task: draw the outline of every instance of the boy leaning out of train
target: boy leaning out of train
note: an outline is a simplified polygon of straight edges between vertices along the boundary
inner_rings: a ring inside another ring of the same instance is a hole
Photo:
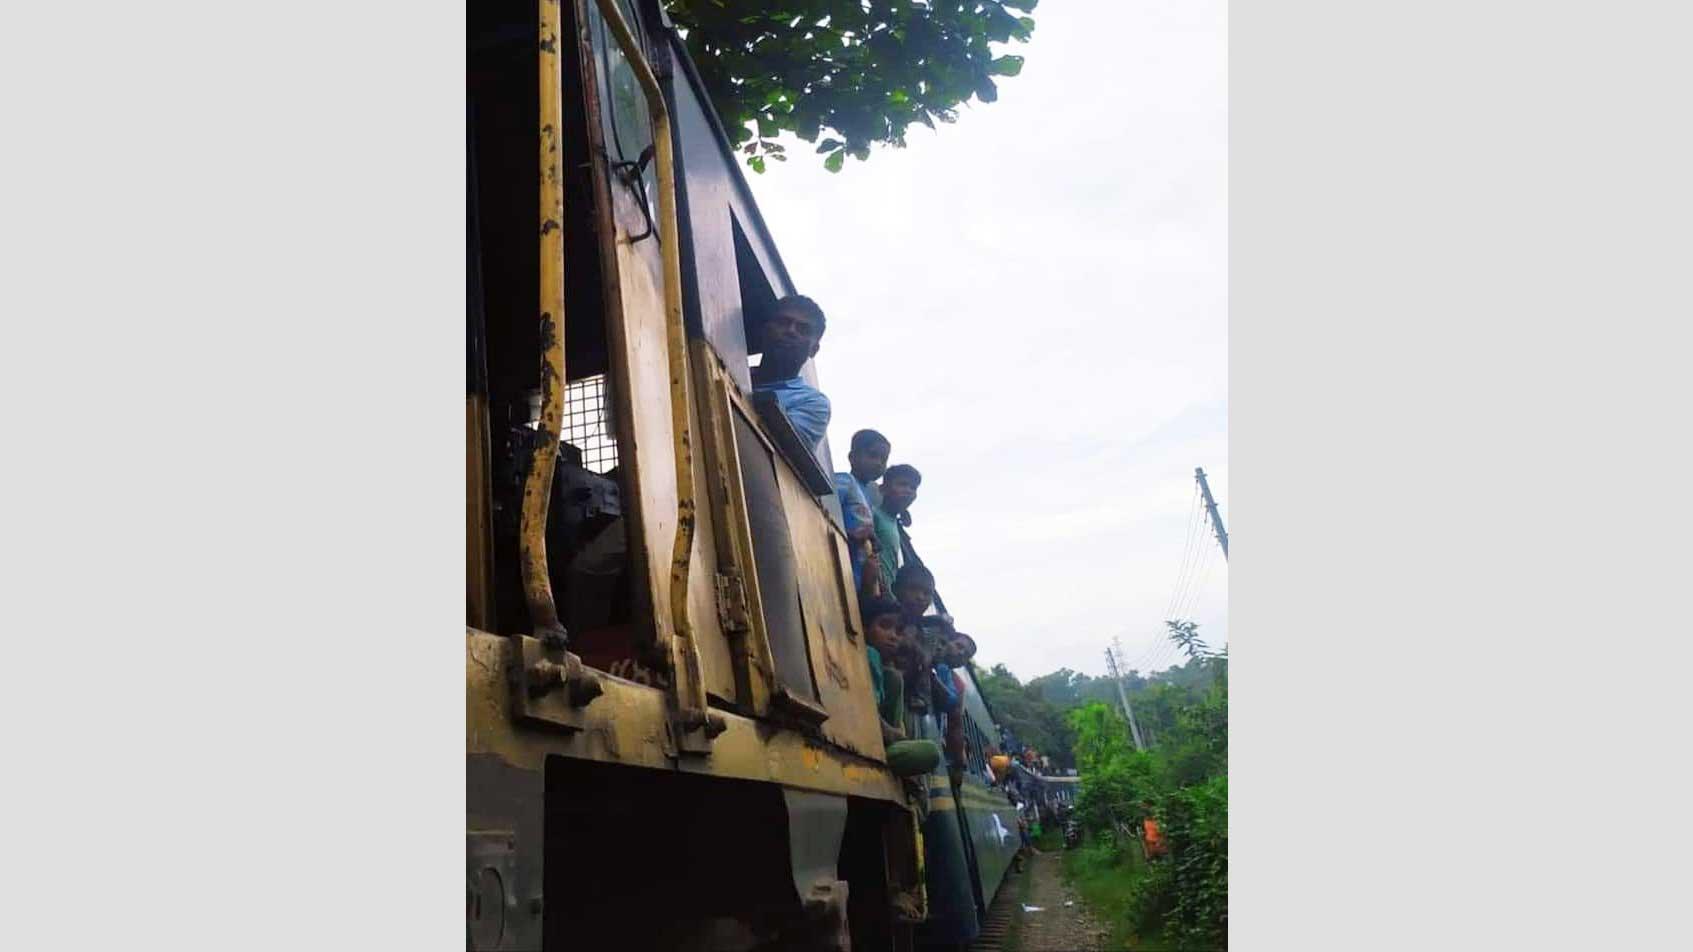
[[[899,630],[900,606],[889,599],[871,596],[862,599],[861,610],[866,636],[869,665],[885,742],[894,742],[906,739],[904,710],[904,678],[895,663],[901,644]]]
[[[934,580],[932,574],[921,565],[907,564],[898,570],[892,587],[900,608],[899,633],[901,640],[897,663],[905,674],[906,702],[910,709],[920,714],[930,711],[932,667],[939,652],[941,618],[925,615],[933,601]]]
[[[976,654],[976,646],[972,636],[949,629],[934,668],[936,678],[949,688],[946,714],[945,749],[954,784],[959,783],[967,762],[962,701],[965,694],[964,678],[960,671]]]
[[[861,608],[866,635],[868,661],[889,764],[897,776],[908,777],[929,772],[939,764],[942,755],[939,746],[930,741],[908,740],[904,727],[905,706],[902,673],[890,663],[900,645],[898,626],[900,606],[891,600],[871,597],[863,600]]]

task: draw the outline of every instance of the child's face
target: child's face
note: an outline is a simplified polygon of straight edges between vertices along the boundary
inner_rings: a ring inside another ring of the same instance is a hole
[[[943,654],[944,662],[951,667],[961,667],[967,659],[964,649],[964,645],[959,641],[954,640],[947,643]]]
[[[961,637],[951,640],[948,644],[948,664],[954,667],[961,667],[972,658],[974,653],[972,642]]]
[[[921,616],[929,607],[932,601],[933,594],[928,586],[917,583],[908,583],[895,589],[895,596],[905,614],[910,617]]]
[[[874,443],[862,449],[850,451],[848,459],[853,476],[863,482],[873,481],[880,478],[886,470],[891,447],[886,443]]]
[[[918,489],[917,485],[907,477],[883,480],[881,491],[883,509],[890,514],[897,514],[904,511],[915,501]]]
[[[867,636],[869,643],[880,652],[886,654],[897,650],[900,640],[898,632],[898,616],[890,613],[877,616],[870,620]]]

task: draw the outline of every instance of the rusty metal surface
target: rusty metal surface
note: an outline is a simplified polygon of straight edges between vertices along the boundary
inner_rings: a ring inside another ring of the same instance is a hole
[[[795,554],[809,650],[821,704],[831,715],[822,726],[824,736],[835,744],[878,759],[885,756],[869,673],[867,652],[859,632],[856,597],[850,597],[850,563],[836,551],[844,546],[844,535],[793,470],[778,465],[778,473],[792,546]]]
[[[690,577],[693,561],[695,526],[695,491],[685,329],[683,324],[679,236],[676,202],[674,146],[671,123],[664,97],[640,42],[635,38],[616,0],[596,0],[597,7],[642,89],[653,128],[659,198],[658,227],[660,242],[664,338],[672,432],[676,507],[669,589],[670,628],[659,630],[670,655],[673,671],[672,686],[682,747],[698,752],[715,735],[707,711],[707,689],[701,654],[690,618]]]
[[[736,689],[730,654],[716,620],[716,583],[708,519],[693,503],[694,485],[705,473],[692,448],[685,358],[673,344],[681,326],[679,259],[676,255],[673,155],[662,100],[644,95],[651,72],[644,62],[629,58],[651,121],[667,126],[654,130],[655,165],[659,178],[659,241],[634,239],[649,227],[640,202],[606,161],[601,116],[607,105],[588,95],[589,131],[606,292],[608,341],[613,380],[613,418],[628,488],[624,499],[640,641],[656,649],[642,661],[665,669],[661,679],[672,686],[685,718],[697,723],[710,695],[732,700]],[[621,46],[614,38],[609,51],[599,51],[587,10],[600,14],[613,36],[628,25],[606,14],[613,4],[582,0],[577,5],[585,88],[600,90],[603,55],[621,56]],[[701,731],[683,742],[702,752],[710,746]]]
[[[569,730],[514,721],[511,714],[512,639],[468,629],[467,634],[467,756],[491,756],[518,769],[539,772],[550,754],[654,769],[778,783],[798,789],[858,796],[904,804],[903,789],[884,765],[819,740],[723,711],[724,732],[714,740],[710,757],[679,757],[671,734],[664,692],[600,673],[604,694],[572,715],[577,726]],[[550,694],[546,702],[563,707],[564,699]]]
[[[535,441],[522,490],[519,561],[532,631],[562,648],[565,634],[554,599],[548,568],[545,536],[557,449],[562,429],[566,373],[564,359],[564,290],[563,207],[561,71],[558,47],[560,30],[559,0],[538,0],[537,79],[539,91],[538,127],[540,180],[539,197],[539,339],[542,358],[539,379],[541,406],[540,432],[544,438]]]
[[[726,617],[743,605],[745,613],[725,629],[732,649],[737,691],[742,709],[761,716],[768,712],[776,689],[775,663],[765,621],[764,598],[754,566],[754,551],[739,454],[736,450],[732,422],[734,384],[725,366],[708,341],[694,341],[694,364],[699,383],[704,451],[701,455],[707,466],[708,510],[715,529],[714,544],[724,588],[735,590],[733,597],[739,604],[724,611]]]

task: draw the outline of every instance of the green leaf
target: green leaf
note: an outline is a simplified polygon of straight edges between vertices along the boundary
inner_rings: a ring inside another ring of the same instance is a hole
[[[833,0],[779,0],[758,4],[711,0],[665,0],[664,6],[683,32],[683,41],[705,85],[705,91],[737,148],[753,143],[750,155],[768,161],[777,153],[764,145],[786,133],[818,146],[818,154],[829,157],[838,152],[864,157],[874,143],[901,145],[911,123],[954,122],[959,107],[977,98],[984,104],[998,99],[993,78],[1020,75],[1022,57],[996,55],[995,44],[1028,40],[1035,21],[1019,14],[1035,9],[1037,0],[983,0],[967,3],[909,3],[898,0],[838,3]]]
[[[846,152],[838,150],[828,156],[825,160],[824,165],[827,170],[832,173],[839,173],[842,169]]]
[[[749,166],[756,172],[760,174],[764,173],[766,169],[766,164],[765,159],[761,156],[755,156],[748,160]]]

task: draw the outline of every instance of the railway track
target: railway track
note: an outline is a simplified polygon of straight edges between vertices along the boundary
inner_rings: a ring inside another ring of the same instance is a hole
[[[1015,946],[1011,942],[1016,911],[1019,907],[1019,895],[1023,884],[1017,880],[1029,874],[1025,872],[1009,872],[988,911],[987,919],[977,939],[968,946],[969,952],[1010,952]]]

